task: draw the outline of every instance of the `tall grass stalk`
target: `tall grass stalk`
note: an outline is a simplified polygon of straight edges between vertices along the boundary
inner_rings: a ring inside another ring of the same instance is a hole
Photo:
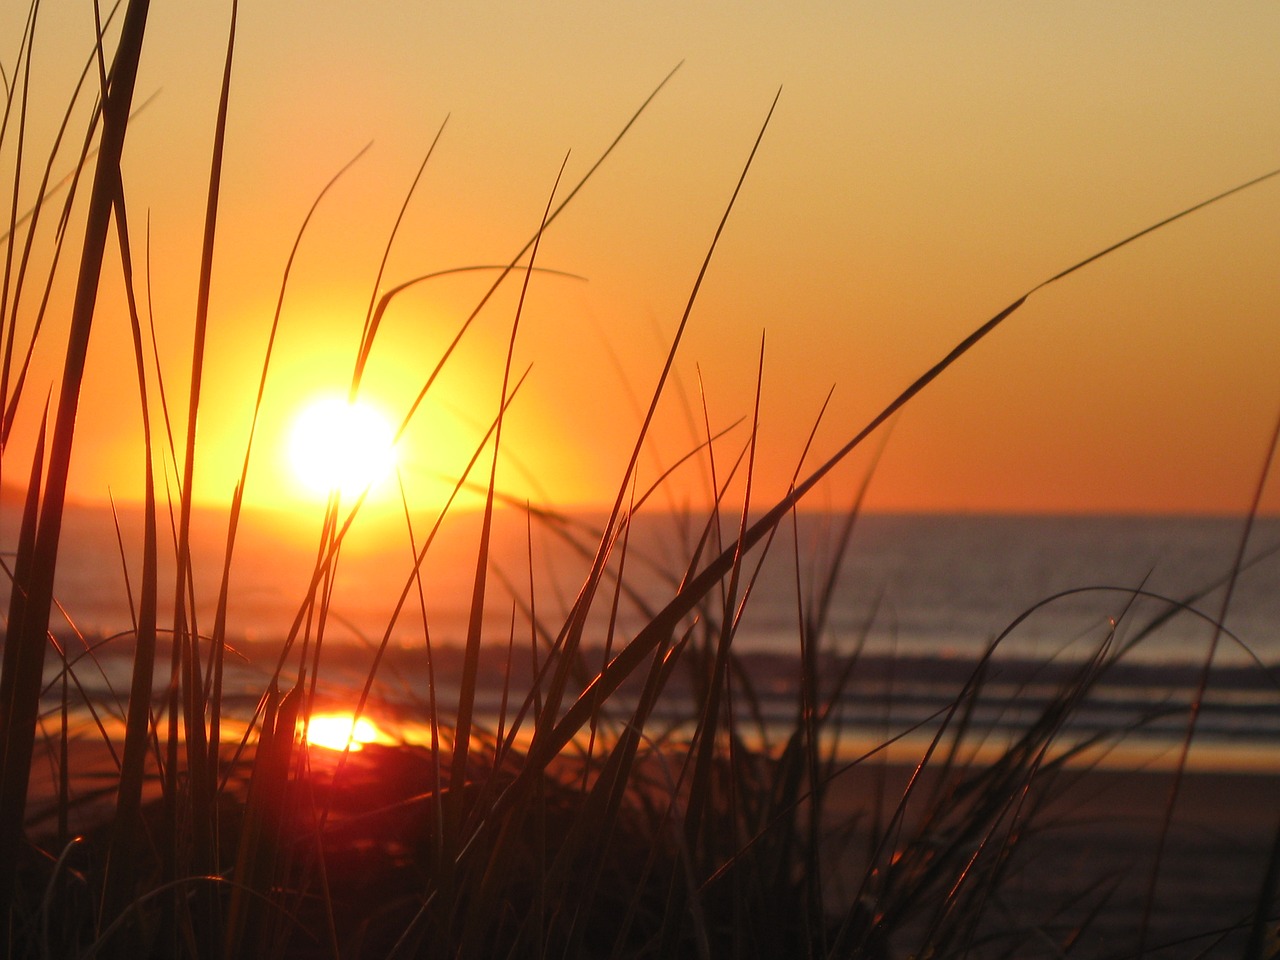
[[[12,682],[6,685],[9,698],[0,707],[3,711],[4,766],[0,773],[0,922],[7,926],[12,920],[15,873],[23,826],[49,620],[76,417],[112,208],[121,179],[120,164],[148,10],[147,0],[129,0],[108,82],[102,85],[102,136],[90,196],[63,374],[49,456],[49,462],[28,576],[14,583],[8,621],[21,627],[7,632],[6,647],[16,647],[12,659]]]
[[[116,192],[115,214],[128,302],[143,427],[144,479],[144,519],[141,582],[135,625],[135,649],[116,808],[103,883],[101,923],[112,923],[130,902],[135,881],[136,845],[141,834],[141,809],[146,757],[148,752],[158,624],[158,534],[153,449],[144,348],[139,310],[133,294],[133,272],[123,190]]]

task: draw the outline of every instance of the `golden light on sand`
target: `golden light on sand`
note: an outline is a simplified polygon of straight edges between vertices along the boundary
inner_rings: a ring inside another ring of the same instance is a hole
[[[365,717],[357,719],[350,713],[314,715],[305,729],[307,741],[310,745],[336,751],[344,750],[350,740],[350,750],[355,751],[361,750],[364,744],[378,742],[386,737],[373,721]]]
[[[357,497],[367,489],[374,488],[390,475],[396,463],[394,430],[389,420],[373,406],[360,402],[350,403],[339,397],[331,396],[315,400],[301,410],[293,422],[288,441],[288,456],[295,478],[308,493],[326,497],[335,490],[345,499]]]

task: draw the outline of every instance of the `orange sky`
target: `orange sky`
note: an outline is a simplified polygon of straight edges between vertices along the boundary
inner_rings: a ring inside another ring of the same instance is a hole
[[[272,307],[292,239],[317,192],[368,141],[374,146],[327,197],[303,245],[287,299],[248,501],[282,507],[299,494],[280,457],[288,421],[304,397],[345,384],[384,239],[418,163],[447,114],[450,120],[394,249],[384,286],[431,270],[508,260],[534,231],[566,151],[566,182],[578,179],[651,89],[680,60],[684,65],[615,154],[544,239],[539,262],[586,279],[535,276],[516,346],[515,367],[532,373],[512,408],[498,485],[517,495],[571,504],[611,501],[664,354],[726,201],[778,86],[783,95],[697,302],[642,470],[642,486],[691,447],[701,375],[713,430],[751,416],[760,334],[767,336],[756,497],[781,496],[827,390],[836,389],[814,449],[830,453],[968,332],[1041,279],[1163,216],[1279,165],[1280,5],[1261,3],[911,5],[906,3],[701,5],[265,3],[241,7],[195,498],[225,501],[237,476]],[[1280,403],[1280,179],[1179,223],[1044,291],[910,406],[897,424],[871,491],[872,507],[909,510],[1238,511],[1247,506]],[[139,94],[161,93],[135,121],[126,144],[126,184],[139,260],[149,213],[154,304],[167,389],[175,411],[185,406],[200,221],[227,13],[211,4],[154,3]],[[402,445],[401,462],[411,496],[429,502],[494,414],[518,284],[510,284],[478,321]],[[79,499],[138,496],[137,405],[131,350],[116,294],[107,292],[95,332],[71,486]],[[431,283],[399,301],[373,354],[368,390],[387,411],[400,415],[487,281],[470,275]],[[44,12],[31,138],[44,145],[88,46],[84,4]],[[34,373],[18,434],[29,439],[64,343],[69,270]],[[692,465],[673,478],[669,503],[705,499],[706,471]],[[866,454],[812,503],[846,503]],[[21,27],[5,10],[0,57],[9,69]],[[715,448],[722,473],[747,438],[742,425]],[[0,164],[12,183],[11,145]]]

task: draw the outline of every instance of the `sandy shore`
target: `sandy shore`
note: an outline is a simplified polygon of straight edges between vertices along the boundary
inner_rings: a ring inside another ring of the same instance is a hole
[[[1064,774],[1020,836],[1019,849],[991,902],[987,917],[1007,932],[1025,933],[1025,956],[1053,956],[1049,944],[1089,920],[1072,956],[1115,958],[1137,956],[1141,926],[1155,875],[1146,945],[1148,957],[1241,956],[1280,819],[1280,774],[1192,771],[1183,777],[1172,820],[1161,850],[1161,828],[1173,783],[1172,773],[1104,769]],[[869,824],[877,791],[894,802],[902,793],[911,769],[895,765],[857,768],[835,782],[828,812],[831,820]],[[71,829],[82,830],[109,817],[113,799],[110,757],[101,746],[74,745],[75,795],[85,800],[72,808]],[[50,811],[56,788],[48,759],[38,758],[33,771],[30,814]],[[403,778],[408,750],[390,749],[379,759],[363,759],[361,777]],[[861,874],[863,860],[855,856],[846,863],[828,863],[836,901]],[[894,957],[913,952],[913,932],[928,921],[923,919],[890,942]],[[46,815],[33,825],[33,834],[56,830],[56,820]],[[935,784],[926,776],[915,795],[924,796]]]
[[[1280,821],[1280,775],[1253,772],[1191,771],[1183,776],[1167,833],[1162,830],[1174,781],[1173,773],[1102,769],[1066,773],[1020,835],[1018,851],[991,904],[991,918],[1006,931],[1025,933],[1025,956],[1052,956],[1051,941],[1058,942],[1088,921],[1072,956],[1115,958],[1137,956],[1146,906],[1151,904],[1144,949],[1146,957],[1241,957]],[[832,795],[834,820],[864,809],[881,776],[886,797],[899,798],[911,771],[897,765],[851,777]],[[907,936],[894,943],[895,955],[907,955],[914,947]],[[1269,906],[1273,944],[1280,910],[1274,899]],[[925,793],[933,784],[927,775],[917,789]]]
[[[1044,834],[1032,840],[1032,849],[1043,848],[1045,862],[1028,871],[1028,894],[1037,886],[1049,900],[1079,891],[1090,882],[1115,883],[1110,907],[1099,917],[1096,931],[1085,939],[1091,956],[1127,956],[1138,947],[1138,929],[1155,873],[1154,897],[1147,946],[1151,956],[1186,957],[1212,947],[1210,955],[1239,956],[1247,936],[1239,929],[1253,918],[1280,820],[1280,777],[1260,774],[1192,773],[1183,779],[1161,854],[1161,831],[1173,787],[1172,773],[1124,773],[1100,771],[1084,775],[1046,811]],[[1278,922],[1274,900],[1269,906],[1273,936]],[[1214,947],[1213,931],[1224,931],[1224,939]]]

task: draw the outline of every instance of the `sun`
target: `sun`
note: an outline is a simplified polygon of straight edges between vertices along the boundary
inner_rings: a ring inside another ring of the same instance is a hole
[[[336,491],[344,499],[351,499],[378,485],[391,474],[396,464],[395,433],[388,419],[372,405],[358,401],[351,403],[339,397],[325,397],[312,402],[300,411],[294,420],[288,440],[288,458],[296,479],[308,493],[325,498]]]
[[[344,750],[350,741],[350,750],[355,751],[361,750],[365,744],[377,742],[385,738],[385,734],[371,721],[364,717],[357,719],[350,713],[324,714],[312,716],[306,728],[306,738],[309,745],[337,751]]]

